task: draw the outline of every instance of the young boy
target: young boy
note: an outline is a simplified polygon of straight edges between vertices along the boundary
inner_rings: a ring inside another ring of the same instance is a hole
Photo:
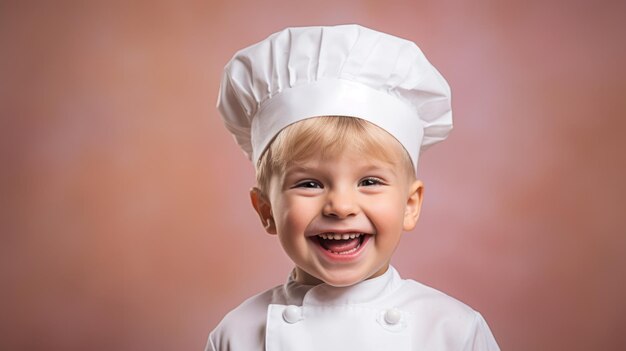
[[[499,350],[485,320],[474,310],[444,294],[414,281],[402,279],[389,262],[403,232],[414,229],[420,212],[423,185],[415,176],[419,153],[427,146],[445,139],[452,127],[449,87],[443,78],[412,42],[355,25],[289,28],[237,53],[225,68],[218,105],[226,126],[256,166],[258,184],[251,192],[251,201],[266,231],[277,236],[281,245],[295,266],[287,282],[249,299],[229,313],[210,335],[206,350],[229,350],[233,351],[274,350]]]

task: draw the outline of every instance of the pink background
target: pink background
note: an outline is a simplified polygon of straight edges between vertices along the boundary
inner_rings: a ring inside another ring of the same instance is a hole
[[[246,297],[282,282],[292,267],[273,236],[265,235],[248,202],[247,189],[253,185],[253,169],[221,125],[215,106],[221,70],[235,51],[287,26],[355,22],[416,41],[453,86],[456,128],[448,141],[429,150],[421,159],[420,174],[426,185],[425,205],[419,226],[404,238],[393,262],[404,276],[420,280],[466,302],[485,316],[503,350],[626,350],[626,185],[626,49],[625,2],[615,1],[225,1],[67,2],[1,1],[0,11],[0,350],[202,350],[208,333],[223,315]]]

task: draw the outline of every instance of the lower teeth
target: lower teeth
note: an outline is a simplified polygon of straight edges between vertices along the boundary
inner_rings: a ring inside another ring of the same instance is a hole
[[[331,250],[327,250],[330,252],[335,254],[344,255],[352,253],[358,250],[359,249],[361,244],[358,245],[358,246],[352,249],[345,251],[339,252],[335,252]]]

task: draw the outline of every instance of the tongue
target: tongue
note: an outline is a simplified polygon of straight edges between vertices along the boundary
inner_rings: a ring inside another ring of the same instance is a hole
[[[320,238],[320,243],[322,247],[333,252],[338,253],[348,251],[355,248],[359,246],[360,239],[358,238],[343,240],[329,240]]]

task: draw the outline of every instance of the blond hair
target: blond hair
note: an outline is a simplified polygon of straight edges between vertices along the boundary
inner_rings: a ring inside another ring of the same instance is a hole
[[[415,170],[409,154],[395,138],[379,127],[365,120],[353,117],[335,116],[322,116],[299,121],[286,127],[278,133],[259,159],[256,169],[258,187],[264,192],[268,190],[271,177],[275,174],[284,172],[285,168],[292,163],[304,160],[314,155],[323,158],[334,156],[346,149],[358,153],[365,154],[403,168],[410,180],[415,180]],[[380,147],[383,141],[393,139],[394,149]]]

